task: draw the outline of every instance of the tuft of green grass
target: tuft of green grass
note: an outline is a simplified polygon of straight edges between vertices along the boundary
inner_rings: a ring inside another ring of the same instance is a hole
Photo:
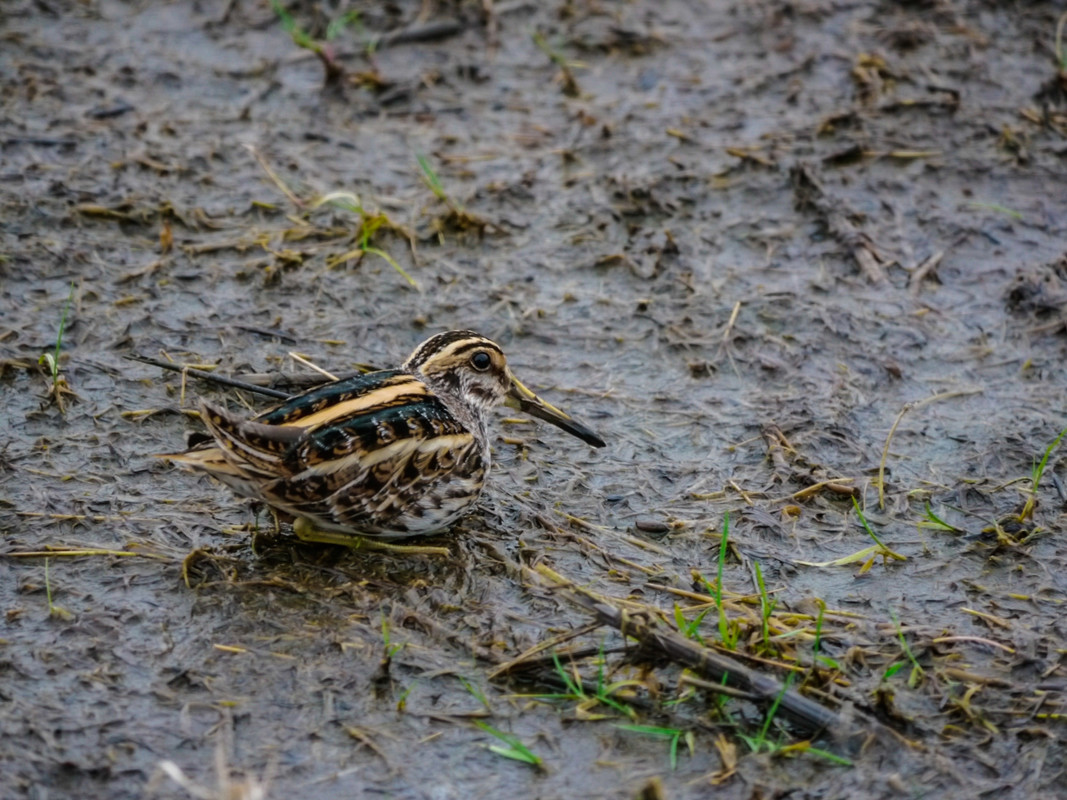
[[[782,756],[801,754],[809,754],[817,756],[838,765],[852,766],[852,762],[848,759],[822,749],[811,746],[810,740],[785,744],[780,739],[776,741],[770,738],[771,726],[776,716],[781,699],[789,689],[794,675],[790,674],[787,678],[784,685],[765,715],[763,723],[756,735],[748,735],[739,731],[737,735],[750,749],[753,753],[765,752],[771,755]],[[731,721],[737,726],[737,721],[728,715]]]
[[[598,660],[597,681],[593,696],[588,694],[577,676],[572,676],[561,662],[557,654],[553,652],[553,660],[556,671],[566,687],[568,694],[563,696],[588,705],[598,703],[608,707],[631,719],[636,719],[637,715],[633,708],[612,696],[618,689],[632,684],[628,681],[612,683],[607,682],[605,670],[606,659],[604,657],[602,644],[600,656]]]
[[[540,32],[533,32],[532,39],[535,44],[560,70],[560,81],[563,93],[569,97],[576,97],[581,93],[572,68],[572,64],[560,53],[552,47]]]
[[[398,713],[403,713],[406,709],[406,702],[408,697],[418,684],[416,680],[404,690],[397,699],[396,709]]]
[[[782,687],[766,713],[763,724],[754,736],[743,733],[739,731],[738,735],[754,754],[762,751],[775,752],[781,748],[780,743],[769,741],[768,736],[782,698],[792,682],[792,672],[787,677]]]
[[[427,157],[420,153],[416,153],[416,159],[420,169],[422,180],[434,195],[441,201],[458,217],[462,218],[471,217],[463,206],[454,200],[446,191],[437,172]]]
[[[687,732],[680,729],[638,724],[620,724],[616,726],[620,729],[660,738],[665,738],[669,740],[669,760],[672,771],[677,768],[678,754],[678,746],[681,741],[685,741],[691,756],[695,753],[695,738],[692,732]]]
[[[893,551],[884,544],[873,531],[866,518],[855,496],[853,496],[852,501],[854,508],[863,527],[872,540],[875,542],[875,548],[861,569],[860,574],[867,572],[873,564],[876,558],[880,555],[885,562],[889,557],[898,560],[906,560],[906,557]]]
[[[686,620],[682,611],[678,604],[674,603],[674,617],[676,625],[680,633],[688,639],[695,640],[702,644],[704,643],[702,637],[698,634],[699,627],[707,613],[711,610],[711,605],[700,612],[697,617],[690,621]]]
[[[477,214],[469,211],[460,203],[454,200],[445,189],[434,167],[425,155],[416,153],[416,157],[423,181],[433,194],[448,207],[449,213],[440,221],[448,226],[460,230],[472,230],[482,233],[488,228],[499,228],[496,224]],[[438,236],[443,235],[443,230],[438,228]]]
[[[714,589],[714,597],[718,612],[718,627],[722,644],[729,650],[735,650],[739,636],[739,630],[736,626],[732,626],[727,616],[722,597],[723,575],[729,532],[729,511],[724,516],[723,528],[718,555],[716,583]]]
[[[775,741],[770,738],[771,728],[782,698],[789,689],[794,675],[790,673],[787,677],[782,688],[766,713],[762,726],[755,735],[748,735],[739,731],[738,736],[750,749],[753,753],[765,752],[771,755],[782,756],[800,754],[810,754],[842,766],[853,766],[850,760],[820,748],[813,747],[809,741],[804,741],[784,744],[781,739]]]
[[[530,765],[543,770],[543,760],[535,754],[516,736],[499,730],[479,719],[472,719],[473,724],[479,728],[504,742],[506,747],[498,745],[489,745],[488,749],[498,755]]]
[[[333,51],[328,44],[350,26],[358,25],[360,15],[357,10],[351,10],[328,23],[324,41],[317,40],[298,24],[293,16],[280,0],[270,0],[270,4],[283,29],[297,46],[313,53],[322,63],[325,74],[325,83],[329,85],[336,84],[344,74],[343,67],[336,61]]]
[[[1029,495],[1023,508],[1019,515],[1019,521],[1025,521],[1031,518],[1037,504],[1037,491],[1051,454],[1067,433],[1067,428],[1064,428],[1045,450],[1041,460],[1033,465],[1031,473],[1031,484]]]
[[[851,498],[855,510],[859,518],[861,523],[865,530],[871,538],[880,548],[887,549],[874,532],[870,526],[855,496]]]
[[[621,688],[632,685],[631,681],[624,681],[609,683],[606,676],[606,659],[604,653],[604,646],[602,642],[597,662],[597,679],[594,696],[598,702],[608,706],[628,717],[636,718],[636,711],[627,704],[612,697],[613,693]]]
[[[413,288],[418,288],[418,283],[390,254],[371,244],[372,238],[383,228],[400,230],[389,218],[386,214],[379,212],[373,213],[366,210],[362,204],[359,196],[351,192],[338,191],[322,196],[311,205],[313,209],[328,204],[359,216],[360,226],[357,232],[359,243],[357,248],[330,259],[329,264],[334,265],[367,254],[376,255],[384,260]]]
[[[345,30],[350,27],[360,25],[360,11],[352,9],[348,11],[330,22],[327,27],[326,36],[326,41],[331,41],[341,34]]]
[[[589,709],[601,704],[632,720],[637,719],[637,712],[627,704],[613,696],[620,688],[636,685],[635,681],[608,682],[605,671],[606,660],[603,653],[603,644],[597,663],[597,680],[592,695],[586,690],[575,666],[573,675],[562,663],[557,653],[553,653],[554,670],[564,686],[564,692],[540,693],[525,696],[542,700],[565,701],[576,702],[582,718],[587,721],[605,719],[607,715],[589,713]]]
[[[777,712],[782,698],[789,688],[792,681],[793,674],[789,673],[784,682],[782,688],[776,696],[766,714],[765,719],[755,743],[756,745],[754,752],[758,752],[765,745],[769,731]]]
[[[279,0],[271,0],[271,7],[279,19],[281,26],[297,46],[306,49],[313,51],[319,46],[315,39],[311,36],[297,23],[292,15]]]
[[[452,205],[452,201],[445,190],[436,171],[425,154],[417,153],[416,158],[422,174],[422,178],[424,182],[434,195],[443,202],[450,206]]]
[[[730,620],[726,612],[723,599],[723,575],[728,543],[730,518],[728,511],[724,516],[723,529],[720,541],[718,554],[716,579],[713,586],[701,573],[694,571],[693,576],[703,584],[705,590],[711,597],[718,611],[718,631],[721,644],[728,649],[735,650],[740,637],[740,626],[735,622]]]
[[[38,363],[46,368],[51,378],[51,388],[49,394],[59,407],[61,412],[64,410],[62,399],[64,394],[73,394],[60,375],[59,368],[59,361],[63,339],[75,291],[75,284],[72,280],[69,294],[61,315],[54,350],[50,353],[45,353],[40,356]]]

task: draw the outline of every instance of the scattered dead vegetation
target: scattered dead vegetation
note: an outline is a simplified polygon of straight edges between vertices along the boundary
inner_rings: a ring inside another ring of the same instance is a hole
[[[8,427],[0,446],[1,762],[15,793],[75,784],[84,796],[176,796],[415,795],[446,779],[466,793],[573,794],[661,798],[826,795],[1049,796],[1063,781],[1064,673],[1063,435],[1064,221],[1057,202],[1066,128],[1063,17],[1051,4],[941,2],[815,4],[363,3],[281,3],[293,25],[264,3],[132,5],[122,19],[17,0],[5,17],[0,246],[0,383]],[[509,340],[541,384],[568,393],[610,433],[608,451],[589,457],[512,420],[494,442],[495,473],[480,509],[432,544],[450,552],[438,558],[310,546],[208,482],[179,482],[152,454],[180,447],[196,393],[292,393],[322,378],[291,369],[287,353],[309,353],[339,376],[406,348],[430,329],[463,326]],[[77,286],[67,326],[56,324],[73,278]]]

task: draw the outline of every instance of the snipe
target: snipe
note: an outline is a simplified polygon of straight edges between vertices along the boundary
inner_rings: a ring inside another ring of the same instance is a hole
[[[301,540],[358,546],[369,540],[389,541],[428,534],[447,528],[468,510],[481,494],[491,461],[487,419],[490,408],[503,404],[549,422],[597,448],[605,442],[593,431],[535,395],[513,376],[499,345],[471,331],[450,331],[433,336],[418,346],[399,369],[373,372],[319,386],[247,420],[207,402],[200,402],[201,416],[215,441],[182,453],[163,456],[181,465],[210,474],[232,488],[237,494],[262,501],[275,510],[295,518],[294,529]]]

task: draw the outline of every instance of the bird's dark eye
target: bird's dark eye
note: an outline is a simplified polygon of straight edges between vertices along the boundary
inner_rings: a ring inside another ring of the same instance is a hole
[[[471,357],[470,362],[473,368],[479,371],[484,371],[489,369],[492,363],[492,360],[488,352],[484,351],[476,351]]]

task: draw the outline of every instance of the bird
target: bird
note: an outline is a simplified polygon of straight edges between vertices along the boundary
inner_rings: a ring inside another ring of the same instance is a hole
[[[289,398],[247,420],[203,399],[198,410],[210,436],[188,451],[161,455],[185,469],[210,474],[242,497],[258,500],[293,521],[294,531],[302,541],[400,550],[413,549],[387,543],[444,531],[465,514],[479,498],[491,465],[489,410],[503,404],[550,423],[596,448],[605,446],[605,441],[588,427],[537,396],[514,377],[498,344],[470,330],[454,330],[436,334],[422,342],[399,368],[374,371],[326,383]]]

